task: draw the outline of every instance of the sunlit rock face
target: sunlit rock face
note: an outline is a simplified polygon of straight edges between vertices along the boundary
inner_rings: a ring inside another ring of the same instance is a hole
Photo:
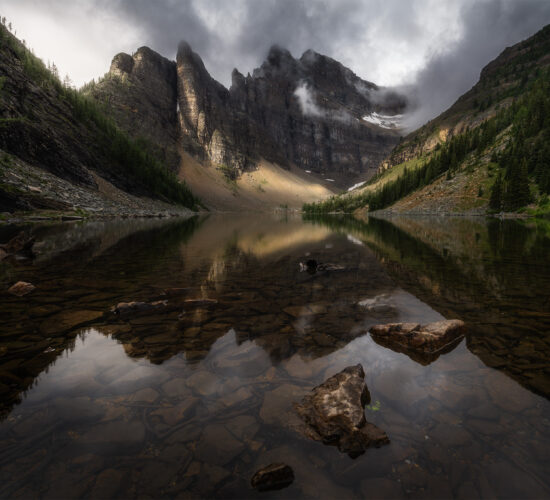
[[[113,58],[109,71],[102,80],[88,91],[91,96],[108,106],[117,124],[135,138],[145,138],[150,142],[149,146],[169,168],[176,169],[179,163],[179,157],[176,151],[178,133],[176,91],[176,66],[174,62],[167,59],[147,47],[141,47],[132,55],[120,53]]]
[[[192,52],[187,44],[181,44],[178,54],[179,100],[183,135],[194,138],[207,157],[214,163],[223,163],[240,171],[253,167],[256,160],[262,157],[288,165],[292,163],[304,169],[337,179],[349,179],[374,169],[398,140],[398,132],[369,124],[361,119],[364,115],[377,110],[392,115],[401,112],[407,106],[403,97],[383,91],[373,84],[362,80],[338,62],[309,50],[299,59],[294,59],[289,52],[278,47],[272,47],[265,62],[246,77],[234,70],[229,92],[210,77],[198,55]]]
[[[199,55],[185,42],[180,42],[175,63],[143,46],[133,55],[117,54],[106,77],[87,92],[109,106],[117,123],[135,137],[143,137],[155,145],[153,152],[175,169],[178,162],[177,148],[181,146],[199,160],[221,167],[228,176],[236,178],[244,171],[254,169],[261,158],[287,167],[293,165],[334,180],[344,186],[358,177],[367,178],[398,141],[400,133],[398,128],[388,128],[363,119],[373,113],[391,117],[402,114],[407,104],[404,97],[363,80],[337,61],[309,50],[297,60],[285,49],[273,47],[262,65],[246,77],[234,69],[229,90],[211,77]]]

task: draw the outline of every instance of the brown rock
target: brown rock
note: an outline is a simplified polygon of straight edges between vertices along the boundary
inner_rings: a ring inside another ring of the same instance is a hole
[[[259,491],[276,490],[284,488],[290,485],[294,479],[294,473],[291,467],[282,463],[274,463],[262,468],[255,473],[251,479],[251,486]]]
[[[133,302],[122,302],[111,308],[111,312],[120,317],[137,316],[144,314],[156,313],[166,311],[168,308],[168,300],[162,300],[149,303],[145,302],[131,301]]]
[[[232,434],[222,425],[218,424],[211,424],[205,428],[200,441],[197,446],[196,458],[211,465],[218,465],[223,466],[231,461],[245,450],[245,445],[241,442],[234,438]]]
[[[184,302],[184,307],[190,308],[194,307],[199,308],[211,307],[217,304],[218,302],[217,300],[213,299],[203,298],[199,298],[201,299],[186,299]]]
[[[459,320],[444,320],[423,325],[412,323],[393,323],[382,325],[375,325],[370,330],[371,336],[377,340],[382,340],[388,343],[390,347],[394,344],[414,350],[429,353],[433,353],[438,352],[464,335],[464,323]]]
[[[174,406],[169,406],[160,408],[151,413],[153,415],[157,415],[162,418],[167,425],[172,426],[182,423],[191,413],[198,403],[200,399],[192,397],[188,397],[179,404]]]
[[[36,287],[30,283],[21,281],[20,281],[12,285],[8,290],[8,292],[16,296],[20,297],[26,295],[36,289]]]
[[[363,453],[370,445],[378,447],[389,442],[387,434],[373,424],[365,422],[364,407],[370,400],[370,395],[364,380],[365,375],[361,364],[348,367],[328,379],[322,384],[313,389],[312,394],[305,396],[300,404],[294,405],[300,416],[309,427],[305,433],[310,437],[328,444],[335,444],[340,451],[348,453],[351,457],[355,457]]]

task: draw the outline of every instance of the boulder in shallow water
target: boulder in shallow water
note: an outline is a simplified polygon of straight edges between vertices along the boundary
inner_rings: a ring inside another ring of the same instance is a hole
[[[282,489],[290,485],[294,479],[294,473],[291,467],[282,463],[273,463],[257,471],[253,476],[251,480],[251,486],[261,491]]]
[[[370,330],[371,336],[378,340],[383,340],[390,345],[394,343],[400,346],[413,350],[421,352],[432,353],[439,351],[463,336],[465,328],[464,322],[457,320],[444,320],[422,325],[415,323],[393,323],[382,325],[375,325]]]
[[[374,425],[366,421],[364,413],[364,406],[370,402],[370,395],[364,380],[365,374],[362,366],[358,364],[346,368],[328,379],[322,384],[314,388],[311,394],[304,397],[301,403],[295,405],[295,409],[306,424],[305,434],[310,438],[321,441],[326,444],[336,445],[340,451],[347,453],[354,458],[360,455],[370,446],[378,447],[390,443],[386,433]]]
[[[36,287],[30,283],[21,281],[20,281],[12,285],[8,290],[8,292],[13,295],[20,297],[26,295],[36,289]]]

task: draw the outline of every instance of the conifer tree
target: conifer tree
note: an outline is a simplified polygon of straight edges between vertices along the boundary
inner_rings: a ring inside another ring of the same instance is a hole
[[[498,212],[501,210],[502,202],[502,177],[499,171],[499,173],[492,188],[491,193],[489,205],[490,209],[494,210]]]
[[[528,169],[527,162],[525,158],[523,158],[519,166],[518,176],[517,183],[518,181],[517,191],[517,200],[518,208],[526,205],[531,202],[531,197],[528,174]]]

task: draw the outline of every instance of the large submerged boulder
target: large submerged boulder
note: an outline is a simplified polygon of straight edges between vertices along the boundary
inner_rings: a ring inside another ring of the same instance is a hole
[[[374,425],[365,421],[364,406],[370,402],[370,394],[364,380],[365,374],[362,366],[358,364],[347,368],[329,378],[322,384],[314,388],[311,394],[304,397],[301,403],[295,405],[295,409],[307,425],[305,432],[308,437],[332,445],[336,445],[341,452],[347,453],[354,458],[365,452],[368,447],[373,446],[377,447],[390,442],[386,433]]]
[[[439,321],[423,325],[416,323],[393,323],[373,326],[370,330],[371,336],[376,340],[382,342],[390,347],[393,345],[417,352],[431,354],[437,353],[455,342],[464,335],[465,327],[464,322],[455,319]]]

